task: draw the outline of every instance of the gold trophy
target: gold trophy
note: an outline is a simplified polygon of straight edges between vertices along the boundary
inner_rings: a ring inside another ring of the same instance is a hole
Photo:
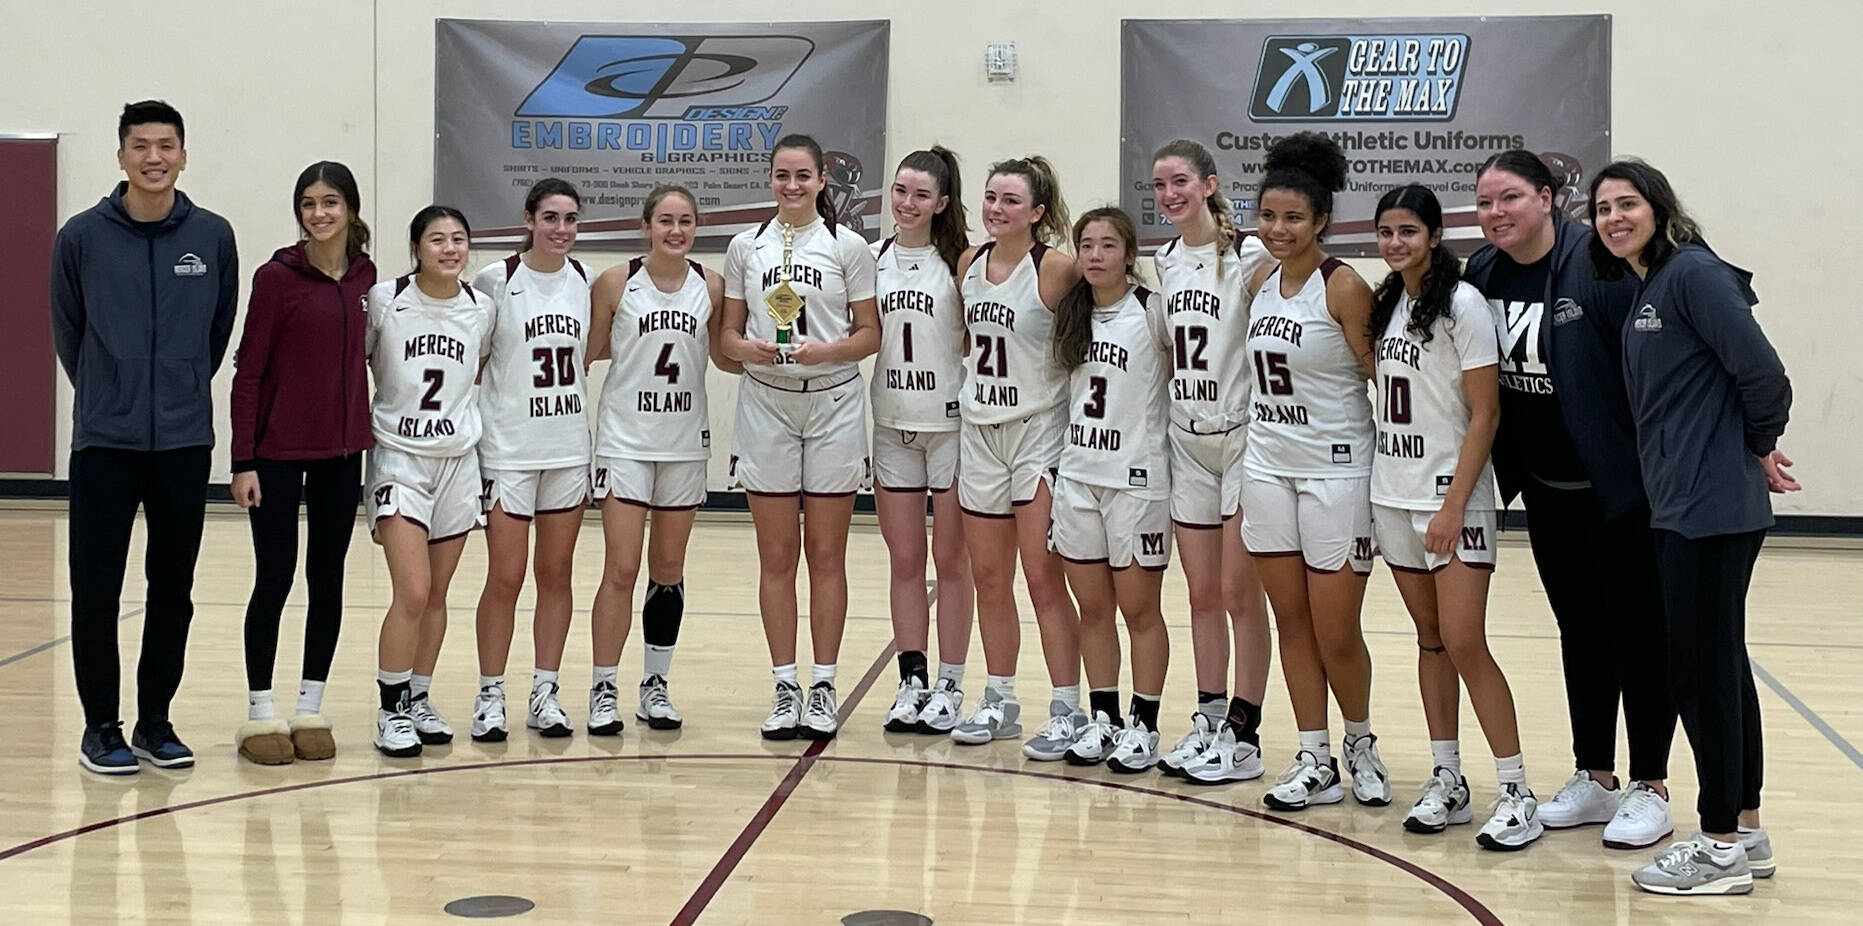
[[[793,327],[804,306],[804,300],[791,285],[793,274],[792,262],[795,227],[780,223],[783,249],[779,267],[778,284],[765,295],[766,312],[776,325],[775,341],[780,355],[787,357],[788,349],[792,344]]]

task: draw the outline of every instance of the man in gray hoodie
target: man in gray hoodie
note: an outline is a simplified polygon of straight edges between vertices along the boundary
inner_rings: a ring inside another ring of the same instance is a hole
[[[179,685],[192,612],[191,589],[202,533],[213,428],[210,384],[227,348],[235,319],[238,288],[237,254],[231,225],[174,189],[187,162],[181,114],[162,101],[127,104],[119,118],[117,159],[127,178],[94,207],[72,217],[58,232],[52,255],[51,309],[56,352],[74,388],[72,448],[69,469],[69,575],[72,593],[72,647],[77,685],[85,716],[79,763],[100,774],[134,774],[143,760],[164,768],[192,766],[193,756],[168,721],[168,707]],[[122,737],[117,625],[132,529],[139,505],[147,526],[145,569],[148,582],[137,683],[138,719],[128,744]]]

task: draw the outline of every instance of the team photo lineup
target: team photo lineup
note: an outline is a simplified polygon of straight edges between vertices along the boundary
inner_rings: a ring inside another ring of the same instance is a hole
[[[1222,787],[1260,780],[1259,805],[1282,815],[1348,800],[1373,809],[1402,800],[1404,830],[1434,835],[1468,823],[1481,850],[1525,850],[1548,830],[1600,825],[1603,847],[1657,852],[1630,879],[1638,889],[1668,895],[1746,894],[1777,869],[1760,814],[1763,760],[1758,699],[1746,647],[1746,597],[1777,494],[1800,489],[1779,446],[1793,398],[1784,366],[1756,320],[1750,274],[1711,249],[1661,169],[1629,158],[1592,172],[1582,223],[1555,200],[1565,183],[1535,151],[1493,153],[1470,178],[1483,246],[1463,262],[1445,240],[1445,208],[1428,184],[1393,185],[1372,217],[1381,270],[1369,278],[1327,252],[1335,197],[1351,179],[1347,152],[1323,132],[1282,135],[1263,156],[1255,223],[1241,228],[1210,150],[1190,139],[1156,138],[1148,194],[1174,235],[1144,265],[1134,216],[1068,188],[1042,155],[919,148],[877,184],[892,232],[875,243],[845,225],[825,174],[835,139],[784,134],[761,168],[775,214],[732,237],[717,271],[692,256],[707,215],[686,185],[656,183],[637,214],[646,249],[598,272],[575,253],[585,191],[555,175],[511,195],[524,240],[478,267],[466,213],[438,202],[389,229],[368,227],[356,178],[342,162],[312,162],[290,189],[298,237],[242,277],[230,224],[176,188],[187,162],[184,117],[164,101],[126,104],[116,127],[124,182],[59,230],[52,257],[52,338],[75,392],[70,473],[71,646],[85,719],[77,760],[101,776],[196,763],[167,716],[182,675],[216,415],[231,415],[232,497],[250,519],[253,581],[243,623],[248,710],[233,739],[243,762],[325,761],[366,733],[383,757],[406,760],[456,737],[439,701],[465,708],[463,680],[435,678],[453,600],[478,594],[472,632],[479,671],[464,734],[473,742],[680,729],[672,663],[687,603],[687,547],[707,492],[713,413],[732,415],[728,477],[748,505],[771,690],[763,740],[831,740],[842,733],[837,667],[848,608],[847,546],[857,495],[868,489],[885,547],[898,683],[882,728],[975,746],[1017,740],[1024,758]],[[1558,635],[1573,755],[1537,757],[1530,787],[1514,696],[1485,629],[1503,514],[1516,503]],[[322,710],[342,622],[344,565],[359,511],[385,561],[393,592],[377,638],[375,725]],[[1361,608],[1380,559],[1415,625],[1416,675],[1428,743],[1379,742]],[[148,534],[148,597],[132,727],[124,735],[116,633],[137,507]],[[303,673],[293,705],[272,703],[281,621],[299,569],[307,592]],[[576,555],[602,563],[588,619],[590,674],[566,665]],[[534,588],[534,671],[516,703],[505,694],[520,594]],[[1464,776],[1458,722],[1464,689],[1495,772],[1491,803]],[[1048,695],[1016,690],[1022,641],[1017,576],[1033,611]],[[1431,775],[1416,794],[1395,792],[1379,749],[1428,750]],[[1679,722],[1694,760],[1697,819],[1672,802],[1668,766]],[[705,382],[710,369],[737,377],[735,409],[711,408]],[[1189,674],[1197,701],[1161,714],[1166,677]],[[1292,717],[1297,742],[1262,743],[1263,711]],[[224,359],[233,363],[230,409],[213,407],[210,385]],[[638,621],[639,682],[624,689],[620,662]],[[457,569],[474,533],[484,537],[485,575]],[[1166,627],[1188,624],[1193,651],[1173,653]],[[798,587],[805,568],[808,650],[801,654]],[[1189,598],[1166,601],[1164,575],[1175,567]],[[987,677],[966,679],[974,629]],[[1614,773],[1620,707],[1630,767]],[[599,510],[599,546],[581,536],[589,507]]]

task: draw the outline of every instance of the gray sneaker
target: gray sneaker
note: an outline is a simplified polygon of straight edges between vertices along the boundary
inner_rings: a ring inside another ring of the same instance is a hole
[[[949,734],[952,740],[960,744],[977,745],[985,744],[997,739],[1013,738],[1020,735],[1022,728],[1019,722],[1019,704],[1014,698],[1006,699],[987,688],[983,699],[970,717],[954,727]]]
[[[1705,837],[1698,834],[1695,838],[1673,844],[1650,864],[1632,874],[1631,879],[1637,887],[1648,892],[1671,895],[1712,895],[1745,894],[1752,892],[1752,875],[1746,850],[1738,846],[1731,858],[1716,860]]]
[[[1775,873],[1777,867],[1769,837],[1764,828],[1756,828],[1749,830],[1744,830],[1738,833],[1738,840],[1745,849],[1752,876],[1758,878],[1771,878]]]
[[[1062,702],[1055,700],[1050,702],[1050,716],[1038,731],[1025,742],[1022,750],[1025,757],[1038,761],[1059,761],[1079,738],[1090,722],[1087,715],[1078,709],[1071,709]]]

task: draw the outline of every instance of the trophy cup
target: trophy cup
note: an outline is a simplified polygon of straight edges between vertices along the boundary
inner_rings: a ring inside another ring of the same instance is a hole
[[[775,342],[779,353],[779,362],[786,362],[793,343],[793,328],[804,306],[804,300],[791,285],[793,274],[792,261],[795,227],[780,223],[783,249],[778,274],[779,283],[765,295],[766,312],[775,324],[776,332]]]

